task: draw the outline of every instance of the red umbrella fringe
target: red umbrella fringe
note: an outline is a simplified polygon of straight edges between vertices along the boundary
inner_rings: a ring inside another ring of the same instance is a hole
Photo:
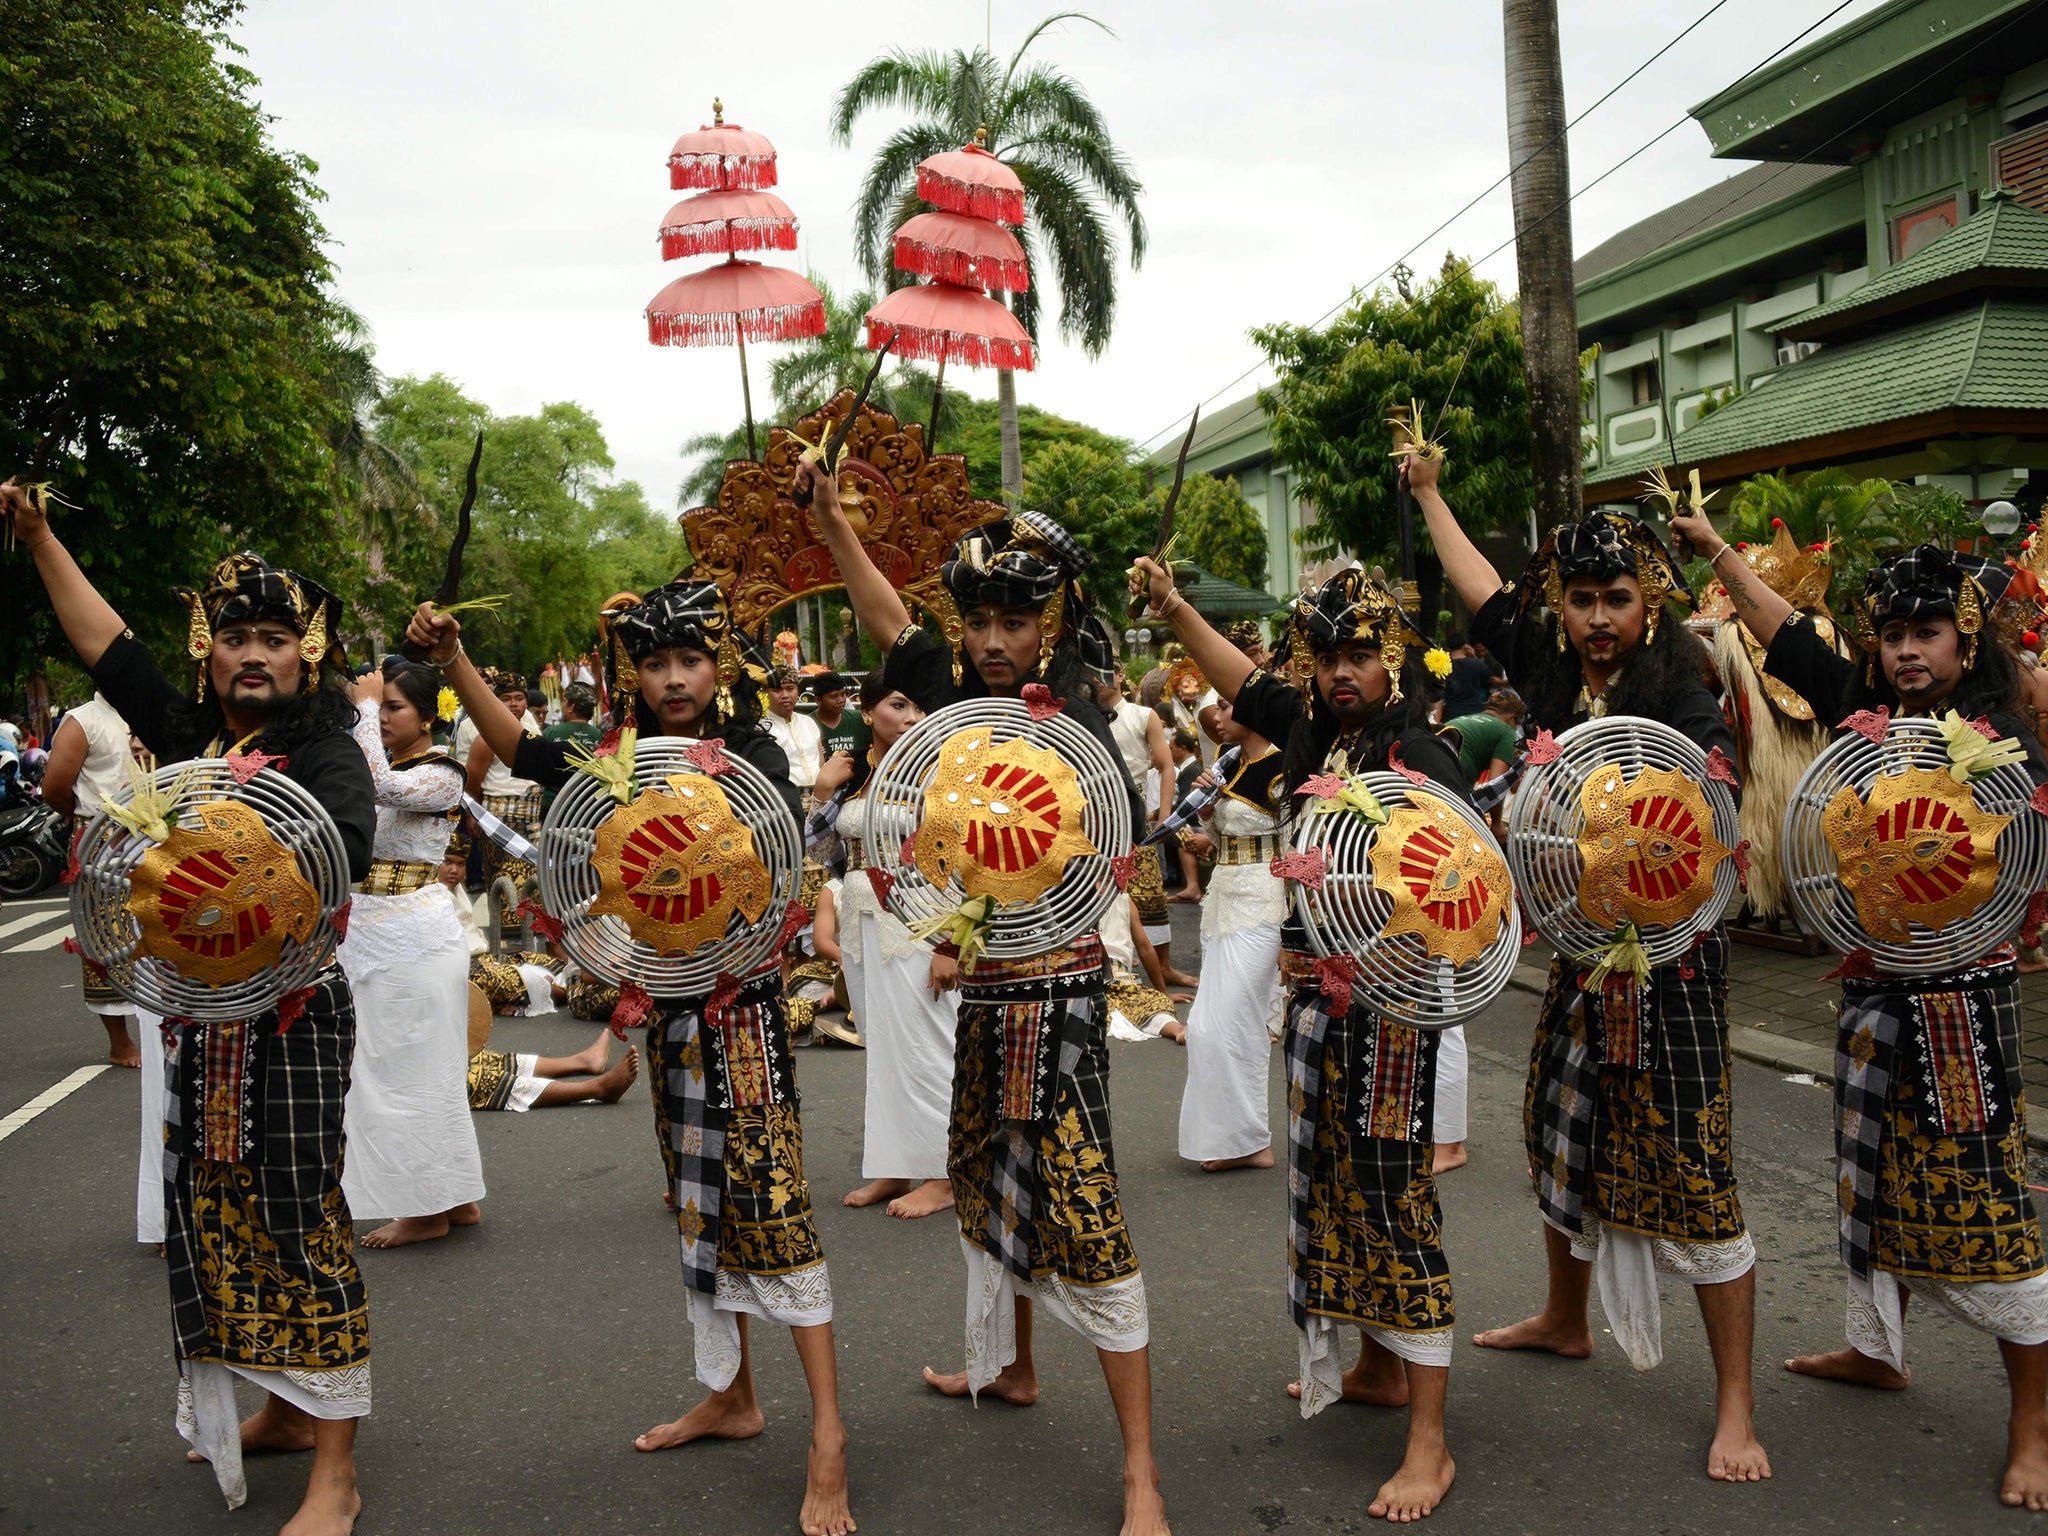
[[[1027,265],[1024,261],[1005,258],[979,257],[899,236],[894,246],[894,264],[897,269],[929,277],[956,286],[977,288],[986,291],[1022,292],[1029,288]]]
[[[868,350],[878,350],[893,330],[897,338],[892,354],[898,357],[933,362],[944,361],[974,367],[992,367],[1014,371],[1031,371],[1035,365],[1029,341],[1016,342],[964,332],[930,330],[886,321],[879,323],[869,320],[866,329]]]
[[[822,334],[828,326],[823,301],[748,311],[744,316],[729,314],[648,314],[649,341],[656,345],[691,346],[701,345],[732,346],[742,338],[753,343],[801,339]]]
[[[1024,221],[1024,203],[1021,191],[1001,189],[963,182],[931,172],[921,165],[917,174],[917,194],[919,198],[943,210],[1020,227]]]
[[[672,190],[763,190],[777,186],[776,159],[708,154],[673,155],[669,161]]]
[[[797,231],[793,221],[776,218],[709,221],[701,224],[675,226],[661,230],[661,252],[664,260],[708,254],[719,254],[770,249],[793,251],[798,248]]]

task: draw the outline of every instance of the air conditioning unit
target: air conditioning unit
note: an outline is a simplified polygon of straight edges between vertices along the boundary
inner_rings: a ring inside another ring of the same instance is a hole
[[[1820,343],[1811,341],[1781,341],[1776,344],[1776,361],[1779,366],[1786,366],[1799,361],[1819,350]]]

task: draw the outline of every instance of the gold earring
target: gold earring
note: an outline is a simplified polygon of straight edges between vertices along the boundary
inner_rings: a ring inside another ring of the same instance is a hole
[[[1041,640],[1037,674],[1041,680],[1047,677],[1066,607],[1066,591],[1063,585],[1047,603],[1041,612],[1039,625]]]
[[[721,717],[729,723],[734,717],[734,704],[732,686],[739,672],[740,659],[737,645],[729,630],[719,641],[717,652],[717,673],[718,681],[716,697]]]

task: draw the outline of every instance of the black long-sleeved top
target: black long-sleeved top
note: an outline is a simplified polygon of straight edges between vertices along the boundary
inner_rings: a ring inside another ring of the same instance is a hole
[[[331,732],[319,732],[294,744],[281,772],[308,790],[325,807],[338,828],[348,860],[351,883],[362,881],[369,873],[377,819],[374,784],[368,764],[348,728],[354,714]],[[196,738],[180,717],[183,694],[171,684],[142,644],[126,634],[115,640],[89,670],[97,688],[123,717],[132,732],[163,763],[199,758],[213,743]]]

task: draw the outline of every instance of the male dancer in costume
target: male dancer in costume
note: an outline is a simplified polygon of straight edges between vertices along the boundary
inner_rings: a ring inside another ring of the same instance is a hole
[[[170,1050],[165,1182],[168,1269],[180,1379],[178,1428],[213,1467],[231,1508],[245,1500],[242,1451],[314,1451],[305,1501],[284,1528],[285,1536],[346,1536],[360,1508],[353,1457],[356,1423],[371,1407],[367,1305],[342,1188],[343,1114],[356,1033],[353,1002],[341,967],[321,971],[301,1011],[287,1022],[276,1008],[240,1024],[183,1024],[172,1045],[152,1037],[144,1049]],[[160,762],[260,752],[324,804],[341,834],[354,881],[368,874],[377,815],[369,768],[349,732],[355,716],[333,630],[341,602],[312,581],[244,552],[221,561],[199,592],[184,591],[197,684],[190,694],[173,686],[76,564],[25,491],[11,481],[0,487],[0,509],[35,562],[63,630],[100,690]],[[236,1429],[233,1376],[257,1381],[269,1394],[264,1407]],[[218,1114],[219,1105],[237,1103],[240,1116]]]
[[[1787,1360],[1788,1370],[1899,1391],[1908,1384],[1903,1318],[1909,1293],[1998,1339],[2010,1386],[2007,1463],[1999,1496],[2009,1506],[2048,1511],[2048,1267],[2028,1186],[2019,993],[2012,951],[2005,945],[1959,973],[1911,978],[1871,973],[1844,977],[1836,1053],[1836,1130],[1841,1258],[1848,1272],[1847,1349]],[[2008,566],[1926,545],[1884,561],[1869,573],[1857,619],[1862,665],[1839,656],[1808,612],[1798,610],[1734,557],[1703,516],[1675,518],[1673,526],[1710,555],[1743,621],[1766,649],[1765,667],[1839,731],[1860,710],[1942,719],[1950,711],[2025,749],[2024,765],[2036,784],[2048,783],[2048,757],[2017,715],[2018,671],[1990,616],[2013,573]]]
[[[1442,1501],[1456,1475],[1443,1427],[1453,1328],[1452,1284],[1434,1179],[1431,1100],[1440,1036],[1383,1020],[1348,986],[1336,999],[1317,979],[1307,937],[1290,911],[1284,924],[1281,965],[1291,984],[1285,1041],[1289,1081],[1289,1300],[1300,1343],[1302,1416],[1342,1399],[1411,1410],[1404,1459],[1368,1507],[1370,1514],[1399,1522],[1426,1517]],[[1386,586],[1358,568],[1341,571],[1292,605],[1289,644],[1307,691],[1273,676],[1207,625],[1153,560],[1140,558],[1132,577],[1232,709],[1232,718],[1266,740],[1280,744],[1287,807],[1311,775],[1382,770],[1393,761],[1432,780],[1445,798],[1466,799],[1457,757],[1429,728],[1423,657],[1427,644]],[[1337,1364],[1334,1333],[1341,1322],[1358,1325],[1364,1341],[1358,1364],[1347,1373]]]
[[[962,968],[948,1160],[969,1271],[966,1372],[948,1377],[926,1370],[926,1381],[948,1396],[991,1392],[1019,1405],[1034,1402],[1039,1388],[1029,1343],[1034,1299],[1096,1346],[1124,1441],[1124,1536],[1164,1536],[1167,1526],[1152,1446],[1148,1327],[1142,1276],[1122,1217],[1108,1120],[1105,969],[1099,937],[1089,934],[1065,949],[1024,961],[980,961]],[[1119,757],[1102,716],[1078,694],[1083,659],[1108,666],[1107,638],[1088,624],[1077,579],[1088,558],[1065,530],[1041,514],[1025,512],[963,535],[941,573],[963,623],[960,643],[951,653],[912,622],[896,590],[869,559],[844,515],[832,477],[807,462],[797,471],[796,492],[810,488],[813,510],[865,633],[887,639],[884,679],[929,712],[966,696],[1016,697],[1032,682],[1043,682],[1073,720]],[[1138,792],[1127,784],[1134,826],[1145,824]]]
[[[800,1525],[806,1536],[844,1536],[855,1529],[847,1498],[844,1427],[839,1416],[830,1282],[802,1170],[801,1122],[777,956],[746,976],[729,1004],[706,997],[656,999],[646,1043],[658,1138],[677,1214],[698,1378],[711,1391],[695,1409],[638,1437],[636,1447],[650,1452],[705,1438],[749,1439],[764,1427],[750,1368],[747,1316],[757,1315],[789,1326],[812,1395],[813,1427]],[[639,596],[616,595],[600,615],[614,731],[714,739],[772,779],[799,825],[799,803],[782,750],[760,725],[758,687],[743,660],[725,594],[714,583],[678,580]],[[524,731],[461,650],[458,621],[423,603],[409,625],[408,637],[442,666],[492,753],[521,778],[558,788],[576,771],[571,744]]]
[[[1638,1370],[1661,1360],[1655,1275],[1674,1274],[1695,1285],[1716,1369],[1716,1428],[1706,1461],[1710,1478],[1738,1483],[1768,1478],[1771,1465],[1753,1427],[1754,1247],[1743,1220],[1733,1165],[1725,929],[1717,928],[1689,955],[1653,970],[1646,985],[1618,976],[1592,997],[1581,987],[1582,962],[1557,956],[1534,1037],[1525,1107],[1525,1137],[1545,1224],[1549,1292],[1542,1312],[1518,1324],[1475,1336],[1482,1347],[1538,1349],[1577,1359],[1592,1352],[1588,1307],[1595,1260],[1599,1262],[1603,1303]],[[1528,703],[1537,725],[1556,733],[1594,717],[1636,715],[1664,721],[1702,748],[1734,761],[1735,746],[1715,696],[1706,689],[1704,648],[1681,623],[1659,621],[1666,597],[1689,595],[1667,550],[1640,518],[1602,511],[1551,531],[1518,586],[1504,582],[1464,532],[1437,489],[1442,461],[1410,453],[1401,470],[1423,511],[1447,578],[1475,617],[1472,630]]]

